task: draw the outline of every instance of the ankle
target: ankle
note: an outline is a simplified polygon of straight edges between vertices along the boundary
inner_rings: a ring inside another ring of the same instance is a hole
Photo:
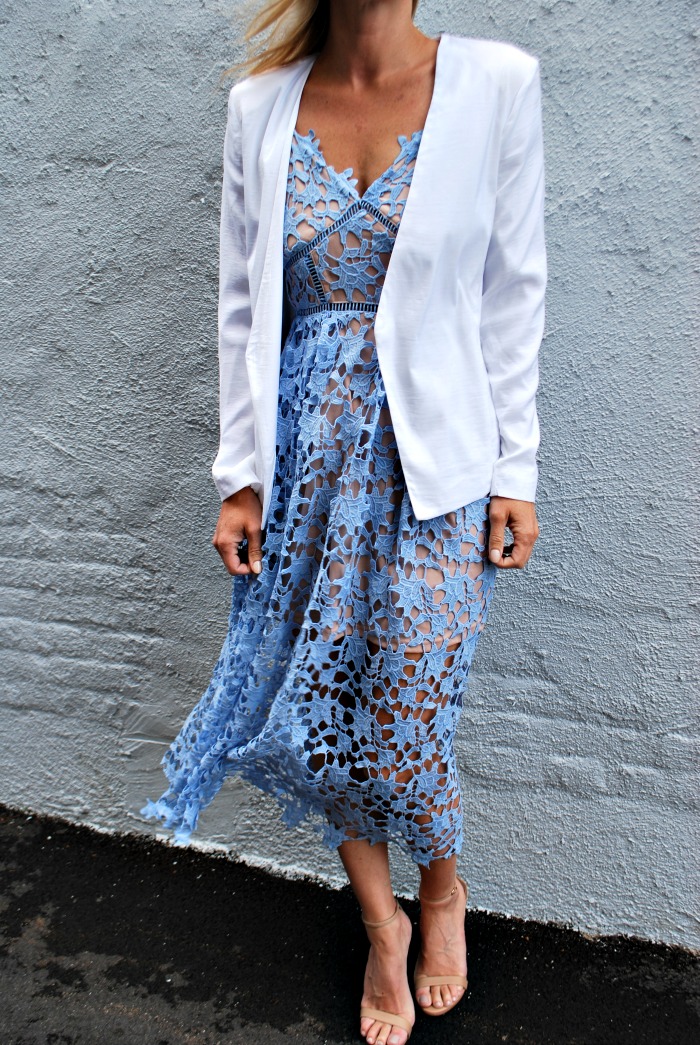
[[[419,888],[418,897],[421,905],[425,905],[427,909],[433,909],[448,908],[456,904],[463,896],[466,901],[468,894],[468,885],[458,876],[456,876],[452,887],[449,892],[433,893],[423,888],[421,882],[421,888]]]
[[[383,921],[377,926],[364,922],[368,939],[372,947],[379,952],[388,954],[397,952],[405,949],[405,933],[407,917],[399,904],[394,915]]]
[[[454,887],[449,893],[433,894],[419,890],[418,897],[420,904],[425,906],[428,910],[449,908],[457,901],[459,891],[456,883]]]
[[[380,935],[372,936],[369,940],[370,946],[373,951],[380,959],[393,960],[399,957],[404,960],[407,948],[406,944],[402,936],[397,933],[387,939]]]
[[[361,917],[366,929],[380,929],[393,923],[398,917],[401,909],[398,900],[394,897],[394,905],[391,913],[383,917],[375,918],[368,918],[366,912],[361,909]]]

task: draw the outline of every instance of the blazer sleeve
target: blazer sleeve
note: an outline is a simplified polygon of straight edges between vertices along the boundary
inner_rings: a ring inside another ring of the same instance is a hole
[[[227,123],[224,142],[222,195],[220,225],[218,328],[220,438],[219,450],[212,467],[213,478],[222,500],[249,485],[260,495],[263,483],[255,470],[255,440],[254,413],[246,362],[246,349],[251,326],[251,306],[248,280],[242,158],[241,125],[234,85],[229,94]]]
[[[481,344],[500,432],[500,455],[493,469],[490,494],[534,502],[537,482],[537,453],[540,432],[535,400],[538,383],[538,354],[544,328],[544,300],[547,275],[544,227],[544,168],[539,61],[533,57],[534,68],[519,89],[504,126],[500,151],[493,227],[485,263],[482,289]]]

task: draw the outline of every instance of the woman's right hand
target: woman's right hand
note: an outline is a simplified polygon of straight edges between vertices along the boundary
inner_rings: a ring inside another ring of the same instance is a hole
[[[223,500],[212,543],[218,552],[230,574],[241,576],[260,573],[262,568],[262,508],[259,498],[251,487],[246,487]],[[238,553],[238,545],[245,537],[248,541],[248,563],[241,563]]]

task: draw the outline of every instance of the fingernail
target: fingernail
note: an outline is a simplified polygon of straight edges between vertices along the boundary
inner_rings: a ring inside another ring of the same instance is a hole
[[[262,566],[261,562],[258,560],[254,562],[253,561],[252,568],[253,572],[257,574],[261,573]]]
[[[490,561],[495,563],[501,560],[501,551],[497,549],[492,549],[489,554]]]

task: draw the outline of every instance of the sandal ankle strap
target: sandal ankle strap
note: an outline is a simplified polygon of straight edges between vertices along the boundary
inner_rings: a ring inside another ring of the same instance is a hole
[[[457,891],[460,881],[464,887],[466,896],[468,897],[468,884],[458,875],[456,875],[454,886],[448,894],[440,898],[436,899],[425,898],[420,895],[420,889],[418,897],[421,904],[430,904],[432,905],[444,903],[451,899]]]
[[[364,914],[361,915],[364,925],[369,928],[379,928],[389,924],[391,922],[396,918],[401,908],[398,900],[394,897],[396,906],[393,913],[385,919],[378,921],[368,921],[364,916]]]

